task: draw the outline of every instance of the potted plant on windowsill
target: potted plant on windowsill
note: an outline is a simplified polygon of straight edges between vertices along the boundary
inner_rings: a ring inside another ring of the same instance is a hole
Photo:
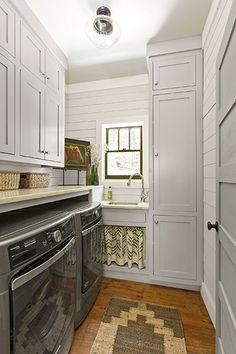
[[[87,148],[87,154],[90,155],[91,161],[91,163],[87,165],[86,176],[86,185],[99,185],[99,179],[98,170],[101,159],[98,152],[99,148],[100,147],[96,144],[90,144]]]

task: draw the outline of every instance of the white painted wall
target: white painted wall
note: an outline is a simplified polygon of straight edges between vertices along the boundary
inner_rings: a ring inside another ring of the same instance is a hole
[[[233,0],[214,0],[205,25],[202,37],[202,42],[204,53],[204,86],[203,109],[203,140],[204,162],[204,282],[202,286],[202,294],[212,320],[215,325],[215,300],[216,294],[215,290],[216,278],[216,236],[214,231],[208,231],[206,225],[208,221],[215,222],[216,218],[216,61],[225,28]]]
[[[148,80],[147,75],[139,75],[137,76],[126,77],[71,85],[67,85],[66,104],[66,137],[90,141],[92,144],[96,143],[101,144],[100,139],[101,135],[99,131],[99,122],[114,123],[120,123],[133,121],[136,117],[139,122],[142,116],[148,118]],[[140,181],[133,181],[131,187],[127,187],[125,182],[110,181],[112,182],[106,183],[105,198],[107,194],[107,188],[110,184],[112,187],[114,200],[123,200],[138,201],[140,194]],[[81,181],[85,184],[85,175]],[[149,182],[147,177],[146,182]]]

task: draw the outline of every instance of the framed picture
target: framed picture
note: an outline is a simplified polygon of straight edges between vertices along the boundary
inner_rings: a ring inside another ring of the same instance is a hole
[[[76,169],[86,169],[90,161],[90,154],[87,148],[90,144],[90,142],[86,141],[79,140],[66,138],[65,141],[65,168]]]

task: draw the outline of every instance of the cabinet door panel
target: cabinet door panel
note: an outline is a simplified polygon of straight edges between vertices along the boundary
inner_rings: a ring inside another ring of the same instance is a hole
[[[14,82],[14,64],[1,55],[0,56],[0,118],[1,122],[0,129],[0,152],[14,154],[14,108],[15,104],[14,99],[14,89],[15,91]]]
[[[14,13],[7,5],[3,0],[0,0],[0,46],[13,56],[15,55],[15,15]]]
[[[47,51],[46,54],[46,68],[47,82],[47,86],[49,87],[60,94],[61,90],[61,66],[53,55]]]
[[[196,124],[195,101],[195,92],[185,92],[187,93],[170,94],[154,96],[154,157],[154,186],[154,206],[155,210],[166,211],[196,211],[196,175],[197,171],[196,164]]]
[[[25,66],[31,73],[38,77],[41,81],[45,82],[45,50],[43,46],[38,40],[22,22],[21,23],[21,47],[20,51],[21,55],[21,64]]]
[[[160,277],[165,277],[183,279],[196,280],[196,276],[197,268],[196,264],[197,260],[196,237],[196,219],[193,217],[183,217],[161,216],[155,216],[154,231],[154,274]]]
[[[189,86],[193,86],[196,85],[196,79],[195,56],[188,56],[180,58],[175,58],[169,59],[165,56],[163,59],[159,57],[154,59],[153,60],[152,64],[153,90],[158,90],[178,88]]]
[[[61,161],[62,157],[62,149],[64,148],[64,144],[62,140],[62,130],[64,129],[62,119],[61,108],[59,99],[57,95],[49,90],[47,90],[46,99],[46,105],[45,128],[45,151],[46,149],[45,159],[52,161]]]
[[[23,156],[44,159],[44,138],[43,134],[44,130],[44,85],[37,79],[32,75],[28,73],[21,71],[21,83],[20,102],[21,106],[20,119],[20,128],[21,132],[20,147],[20,154]]]

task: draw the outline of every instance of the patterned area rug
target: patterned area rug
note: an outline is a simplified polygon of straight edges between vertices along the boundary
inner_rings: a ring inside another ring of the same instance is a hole
[[[153,304],[117,298],[112,298],[106,310],[97,335],[92,347],[90,354],[187,354],[182,323],[178,310],[175,308],[160,306]]]

